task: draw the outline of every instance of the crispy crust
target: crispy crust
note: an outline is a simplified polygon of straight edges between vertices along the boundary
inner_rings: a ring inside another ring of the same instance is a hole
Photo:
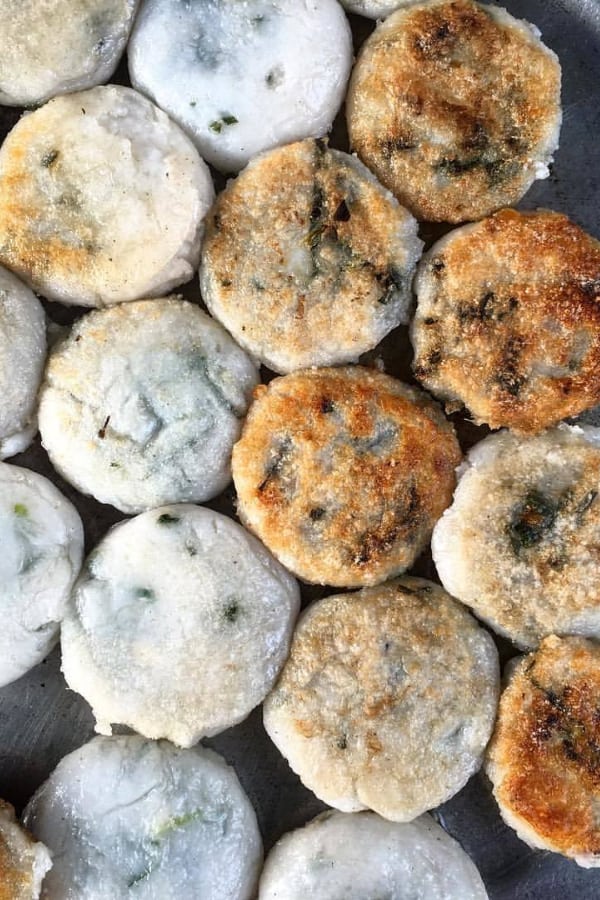
[[[348,812],[367,807],[394,821],[407,821],[451,797],[479,767],[494,724],[498,693],[498,662],[493,640],[464,609],[439,587],[422,579],[405,577],[374,588],[329,597],[309,607],[298,625],[287,662],[275,688],[265,704],[266,730],[308,787],[329,804]]]
[[[533,29],[499,9],[476,4],[470,0],[432,0],[399,10],[382,23],[364,45],[351,78],[347,106],[350,141],[360,157],[419,219],[458,222],[479,218],[518,200],[536,178],[547,175],[546,166],[558,144],[560,121],[560,68],[556,56],[542,44]]]
[[[34,885],[34,868],[37,862],[41,872],[49,868],[49,862],[36,859],[36,850],[43,847],[43,856],[47,859],[47,852],[41,844],[36,843],[30,834],[17,823],[12,805],[0,799],[0,900],[31,900],[39,895]]]
[[[414,372],[425,386],[454,409],[466,405],[478,423],[487,423],[491,428],[509,427],[518,432],[536,432],[600,403],[600,243],[561,214],[548,211],[522,212],[503,210],[477,224],[459,229],[437,243],[421,262],[415,284],[419,304],[411,331],[415,352]]]
[[[239,500],[239,515],[284,565],[307,581],[349,587],[378,583],[409,568],[429,539],[434,524],[450,502],[455,482],[455,469],[462,455],[452,427],[426,396],[384,374],[359,367],[313,369],[273,380],[268,387],[258,388],[240,440],[234,448],[232,469]]]
[[[408,320],[412,278],[422,245],[417,236],[417,223],[356,159],[327,147],[322,140],[308,140],[277,149],[255,159],[244,172],[221,193],[209,217],[202,252],[201,284],[203,296],[211,312],[224,324],[240,344],[279,373],[310,366],[355,361],[361,353],[375,346],[393,327]]]
[[[560,852],[586,866],[600,865],[600,822],[598,814],[600,799],[600,648],[598,644],[579,638],[560,639],[553,636],[543,641],[537,653],[527,656],[519,662],[501,699],[498,724],[489,752],[487,767],[502,814],[524,839],[535,846]]]
[[[207,168],[181,130],[149,101],[128,87],[110,85],[56,98],[35,111],[22,117],[6,138],[0,151],[0,261],[43,295],[60,302],[91,306],[102,306],[159,294],[190,278],[199,257],[203,219],[215,195]]]

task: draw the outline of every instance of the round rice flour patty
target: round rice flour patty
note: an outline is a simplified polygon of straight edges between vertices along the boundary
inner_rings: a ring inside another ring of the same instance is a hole
[[[253,160],[219,197],[207,221],[207,229],[202,251],[201,290],[209,309],[245,348],[276,372],[288,372],[299,368],[356,361],[359,355],[375,346],[394,327],[408,322],[412,280],[423,243],[417,238],[417,223],[354,157],[328,148],[321,140],[309,140],[272,151]]]
[[[239,442],[233,448],[232,467],[240,516],[285,566],[306,581],[348,587],[378,583],[407,569],[427,544],[434,524],[450,501],[455,482],[455,468],[462,458],[453,428],[427,396],[382,373],[357,366],[344,368],[307,370],[276,379],[257,390]]]
[[[421,579],[407,577],[356,593],[329,597],[310,606],[296,629],[289,657],[276,686],[264,704],[264,723],[269,735],[306,786],[327,804],[348,813],[368,808],[393,821],[408,821],[452,797],[479,767],[494,724],[498,695],[498,656],[493,640],[460,605],[434,584]]]
[[[43,308],[33,293],[12,274],[0,266],[0,460],[26,450],[37,429],[36,411],[38,390],[41,381],[46,352],[46,328]]]
[[[124,49],[139,0],[3,0],[0,12],[0,103],[19,106],[38,104],[58,94],[89,88],[108,80],[113,73]]]
[[[271,851],[266,861],[259,887],[259,900],[340,900],[362,900],[381,897],[387,900],[487,900],[487,894],[477,869],[458,843],[454,840],[427,815],[405,824],[391,823],[367,812],[350,815],[326,812],[302,828],[285,835]]]
[[[355,13],[373,19],[381,19],[403,6],[410,4],[411,0],[340,0],[343,6],[350,12]]]
[[[5,900],[39,900],[42,880],[52,865],[50,853],[44,844],[35,841],[16,821],[14,809],[10,804],[0,800],[0,899]]]
[[[0,613],[2,624],[0,635],[0,686],[10,683],[41,662],[57,641],[60,622],[64,613],[71,588],[80,570],[84,536],[81,521],[75,509],[47,478],[26,469],[0,462]]]
[[[495,428],[505,426],[521,432],[536,432],[600,403],[600,243],[563,215],[545,210],[526,212],[504,210],[484,220],[452,231],[433,246],[421,262],[415,281],[418,305],[411,332],[415,353],[414,372],[424,385],[452,410],[466,404],[476,422]]]
[[[352,62],[352,40],[349,25],[337,0],[247,0],[243,3],[233,3],[228,0],[145,0],[135,24],[128,50],[130,75],[134,86],[151,97],[191,135],[204,158],[223,172],[239,171],[257,152],[310,136],[321,136],[328,131],[343,100]]]
[[[217,753],[201,748],[182,751],[165,742],[151,742],[136,735],[107,738],[96,738],[64,758],[28,804],[24,818],[28,827],[49,845],[54,855],[54,865],[44,884],[44,897],[50,900],[127,900],[133,896],[147,900],[181,900],[185,897],[206,900],[250,900],[253,896],[262,860],[262,846],[256,816],[234,772]]]
[[[363,45],[350,82],[346,109],[351,146],[363,161],[419,220],[457,222],[474,220],[518,201],[537,178],[546,178],[553,153],[557,148],[561,121],[560,90],[561,71],[556,55],[539,40],[539,31],[529,23],[513,18],[504,9],[462,0],[430,0],[398,10],[381,23]]]
[[[534,847],[561,853],[585,867],[600,867],[600,825],[598,819],[600,800],[600,763],[597,749],[600,744],[600,727],[598,713],[600,702],[600,644],[577,637],[562,639],[552,636],[543,640],[537,652],[513,662],[509,682],[501,698],[498,722],[488,753],[486,767],[502,816],[523,841]]]
[[[151,102],[127,87],[108,86],[58,98],[20,119],[0,148],[0,261],[46,297],[68,304],[102,306],[160,294],[189,279],[198,265],[203,218],[215,196],[209,171],[186,136]]]
[[[533,438],[519,438],[505,431],[487,438],[470,450],[451,505],[434,529],[431,550],[443,586],[497,631],[522,647],[536,646],[542,637],[555,633],[600,637],[600,563],[597,550],[600,539],[600,429],[561,427]]]
[[[193,304],[172,298],[135,302],[92,313],[77,321],[68,337],[51,352],[40,397],[39,420],[42,441],[56,469],[78,489],[127,513],[137,512],[169,502],[202,501],[217,495],[229,482],[231,452],[258,377],[255,365],[220,326]]]
[[[100,733],[110,733],[110,722],[128,725],[149,738],[165,737],[185,747],[243,720],[271,688],[286,657],[299,603],[299,590],[295,581],[250,534],[231,520],[213,511],[189,505],[174,505],[153,510],[115,526],[92,553],[73,592],[61,629],[62,667],[67,683],[91,704]]]

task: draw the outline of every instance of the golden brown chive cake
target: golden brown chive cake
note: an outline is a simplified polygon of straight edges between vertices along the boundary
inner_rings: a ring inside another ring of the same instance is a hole
[[[488,900],[484,885],[474,864],[460,846],[427,814],[409,823],[391,823],[370,812],[362,812],[351,815],[328,810],[303,827],[285,834],[270,851],[262,873],[259,888],[259,900],[306,900],[311,897],[321,900],[446,900]]]
[[[210,172],[185,134],[157,107],[132,89],[114,84],[56,98],[19,120],[0,148],[0,262],[11,269],[37,291],[63,303],[98,307],[161,294],[190,278],[198,264],[204,216],[215,198]]]
[[[278,373],[300,368],[356,361],[359,354],[374,347],[393,327],[408,321],[412,280],[423,243],[417,237],[417,222],[355,157],[328,148],[322,140],[308,140],[277,149],[254,159],[220,196],[209,218],[202,251],[201,292],[211,312],[220,320],[242,346]]]
[[[439,587],[422,579],[405,577],[377,587],[327,598],[308,607],[297,628],[289,656],[276,687],[264,703],[264,719],[267,732],[307,787],[328,804],[348,813],[368,808],[393,821],[408,821],[453,796],[479,767],[494,724],[499,690],[498,658],[494,642],[469,613]]]
[[[585,867],[600,866],[600,716],[600,645],[582,638],[560,638],[552,636],[544,640],[536,653],[522,658],[516,664],[500,702],[499,718],[489,750],[486,766],[503,819],[531,846],[564,854]]]
[[[467,456],[453,502],[435,527],[432,538],[432,554],[444,588],[471,608],[497,631],[523,647],[537,646],[542,637],[555,633],[600,637],[600,560],[597,549],[600,542],[600,429],[561,427],[532,438],[519,438],[507,431],[493,435],[476,445]]]
[[[351,147],[397,198],[421,220],[459,222],[473,220],[520,199],[536,179],[548,176],[547,166],[557,145],[561,120],[560,95],[560,67],[556,55],[542,44],[536,28],[509,15],[504,9],[480,5],[469,0],[431,0],[396,11],[383,22],[363,46],[351,79],[346,106]]]
[[[40,893],[42,880],[52,865],[50,854],[44,844],[36,841],[17,823],[13,806],[0,799],[0,900],[38,900]]]
[[[415,282],[418,306],[411,330],[415,352],[414,371],[425,387],[445,402],[449,410],[466,406],[477,423],[487,423],[491,428],[508,427],[519,432],[536,432],[600,403],[600,243],[561,214],[543,210],[533,212],[501,211],[481,222],[455,230],[435,244],[421,262]]]
[[[452,427],[429,397],[384,374],[360,367],[312,369],[275,379],[266,387],[258,387],[239,442],[234,448],[232,466],[241,519],[289,570],[310,582],[352,587],[378,583],[407,569],[425,547],[434,524],[450,502],[461,452]]]

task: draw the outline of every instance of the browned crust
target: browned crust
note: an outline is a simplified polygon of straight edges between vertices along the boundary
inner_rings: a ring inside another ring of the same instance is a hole
[[[414,269],[417,244],[414,235],[407,235],[413,218],[350,156],[329,150],[323,140],[307,140],[276,149],[256,159],[219,197],[207,222],[202,254],[202,287],[205,300],[213,312],[242,343],[280,372],[308,366],[321,354],[329,362],[341,352],[346,361],[371,348],[383,334],[382,320],[386,320],[388,331],[399,319],[385,309],[407,299]],[[296,273],[291,265],[290,250],[303,258],[304,264]],[[288,365],[277,364],[283,354]],[[401,238],[407,233],[406,246]]]
[[[553,636],[543,641],[538,652],[527,657],[522,661],[501,699],[498,725],[490,750],[491,772],[494,782],[494,792],[502,808],[525,823],[549,847],[570,856],[582,856],[600,853],[600,817],[597,812],[600,801],[600,647],[588,640],[575,638],[561,639]]]
[[[26,900],[32,896],[32,874],[23,869],[22,865],[15,864],[14,851],[4,836],[0,826],[0,900]],[[0,799],[0,813],[3,819],[10,818],[17,827],[13,806],[4,801]],[[30,836],[24,831],[24,839]]]
[[[36,180],[36,188],[43,197],[48,188],[43,183],[52,181],[60,171],[61,160],[59,155],[49,166],[42,163],[44,156],[40,149],[41,137],[38,118],[34,114],[24,117],[2,146],[0,217],[0,261],[35,285],[42,285],[49,273],[63,272],[88,274],[95,264],[94,256],[97,252],[97,237],[91,225],[93,218],[88,211],[79,209],[77,196],[65,190],[58,201],[58,209],[53,215],[54,219],[60,218],[59,227],[48,227],[45,233],[40,228],[40,205],[31,181]],[[68,232],[70,240],[64,238]]]
[[[449,0],[445,2],[423,3],[391,15],[364,44],[353,74],[348,95],[348,121],[351,144],[360,157],[419,219],[455,222],[477,219],[520,198],[535,178],[534,161],[544,161],[555,148],[560,112],[560,67],[555,57],[530,33],[517,25],[503,22],[472,0]]]
[[[427,388],[453,405],[456,400],[468,407],[478,422],[488,423],[492,428],[509,427],[516,431],[534,433],[600,403],[600,244],[563,215],[546,211],[523,213],[504,209],[460,234],[438,250],[435,245],[422,263],[417,282],[419,305],[413,328],[415,351],[414,372]]]
[[[388,376],[358,367],[335,369],[315,369],[276,379],[267,387],[259,387],[239,444],[234,448],[233,469],[241,516],[282,562],[308,581],[343,586],[374,584],[409,567],[429,539],[434,523],[450,503],[455,482],[454,471],[462,456],[452,428],[429,401]]]

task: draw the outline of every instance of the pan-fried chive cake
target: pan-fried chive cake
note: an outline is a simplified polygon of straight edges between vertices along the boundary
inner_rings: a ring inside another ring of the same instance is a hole
[[[200,507],[181,504],[155,509],[115,526],[91,554],[73,591],[61,630],[62,666],[67,683],[91,704],[100,732],[110,734],[110,723],[126,724],[150,738],[167,738],[182,746],[190,746],[204,736],[211,736],[241,721],[266,697],[286,657],[300,599],[297,583],[253,536],[227,517]]]
[[[369,812],[348,815],[329,811],[312,820],[304,827],[284,835],[270,852],[265,864],[259,886],[259,900],[306,900],[309,896],[322,900],[363,900],[367,898],[385,898],[389,900],[487,900],[487,894],[477,869],[464,851],[430,816],[425,815],[410,823],[390,823]]]
[[[3,0],[0,11],[0,105],[28,106],[39,104],[56,95],[90,88],[108,80],[113,73],[124,49],[139,0]]]
[[[252,900],[262,861],[262,844],[255,813],[233,769],[217,754],[207,749],[180,750],[164,741],[152,742],[132,734],[110,738],[98,737],[64,757],[27,806],[24,820],[35,836],[47,842],[54,855],[54,866],[44,882],[44,898],[51,900],[127,900],[133,896],[142,900],[182,900],[189,897],[205,900]]]
[[[393,821],[406,822],[452,797],[479,768],[494,724],[499,688],[498,658],[494,642],[469,613],[439,587],[422,579],[405,577],[377,587],[327,598],[309,606],[296,629],[289,657],[274,689],[264,704],[265,729],[305,785],[329,805],[348,813],[368,808]]]
[[[563,215],[545,210],[526,212],[504,210],[480,222],[456,229],[437,242],[422,259],[415,281],[418,304],[411,332],[415,352],[414,371],[424,386],[453,410],[465,405],[477,423],[496,428],[505,426],[520,432],[536,432],[600,403],[600,243]]]
[[[256,366],[219,325],[196,306],[174,297],[123,304],[90,313],[77,321],[69,335],[51,352],[40,397],[39,422],[43,443],[55,468],[78,489],[131,514],[169,502],[199,502],[216,496],[230,481],[230,455],[258,377]]]
[[[223,323],[241,345],[275,371],[282,373],[312,366],[355,362],[360,354],[374,347],[393,327],[408,321],[412,280],[423,243],[417,237],[417,222],[356,158],[327,147],[322,140],[308,140],[268,152],[254,159],[219,197],[208,218],[202,253],[201,280],[202,296],[213,315]]]
[[[83,527],[76,510],[49,480],[30,470],[0,462],[0,613],[3,621],[0,636],[0,686],[10,683],[41,662],[57,641],[60,622],[64,614],[71,589],[80,569],[83,550]]]
[[[43,308],[33,293],[10,272],[0,267],[0,460],[12,456],[24,450],[30,443],[37,429],[37,396],[46,355],[46,326]]]
[[[19,120],[0,148],[0,262],[11,269],[43,296],[68,304],[97,307],[162,294],[191,277],[198,263],[203,219],[215,196],[209,171],[181,129],[149,100],[127,87],[105,86],[55,99]]]
[[[44,844],[35,840],[17,822],[13,807],[0,799],[0,900],[38,900],[41,893],[42,881],[52,865],[50,853]]]
[[[450,502],[461,452],[452,426],[427,395],[377,371],[355,366],[306,370],[275,379],[266,387],[258,387],[241,436],[233,451],[232,468],[241,520],[255,533],[287,568],[306,581],[348,587],[376,584],[409,568],[428,542],[434,524]]]
[[[600,430],[561,427],[533,438],[519,438],[505,431],[487,438],[470,450],[452,504],[435,527],[432,539],[432,554],[443,586],[496,630],[522,647],[536,646],[544,635],[573,634],[600,637],[600,562],[597,549],[600,538]]]
[[[344,97],[352,62],[352,38],[348,22],[337,0],[246,0],[242,3],[223,0],[145,0],[137,17],[128,50],[131,83],[161,106],[190,134],[205,159],[224,173],[239,171],[252,157],[263,150],[307,137],[324,135],[330,128]]]
[[[551,635],[542,642],[538,651],[512,663],[508,683],[500,702],[498,723],[487,755],[486,768],[502,816],[524,841],[533,847],[561,853],[584,867],[600,867],[600,824],[598,818],[600,799],[600,726],[598,712],[600,701],[600,646],[597,642],[577,637],[559,638]]]
[[[561,72],[557,56],[542,43],[536,27],[514,18],[503,9],[466,0],[427,0],[410,4],[387,17],[362,46],[350,83],[346,108],[351,147],[382,182],[419,220],[457,222],[476,220],[504,206],[516,204],[536,179],[547,177],[553,152],[557,149],[561,119],[560,90]]]

